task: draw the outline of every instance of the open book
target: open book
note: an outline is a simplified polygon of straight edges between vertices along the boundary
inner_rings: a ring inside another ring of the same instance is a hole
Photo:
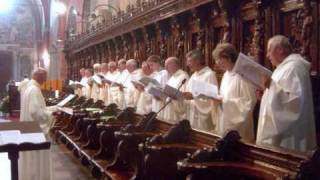
[[[191,92],[194,97],[199,98],[207,98],[220,99],[218,92],[218,87],[216,85],[212,84],[202,81],[196,80],[192,80]]]
[[[57,104],[57,106],[61,107],[65,105],[73,99],[76,95],[72,94],[69,95],[64,99]]]
[[[137,88],[140,87],[144,88],[148,86],[150,84],[155,87],[161,87],[160,83],[156,80],[152,78],[148,77],[142,77],[141,79],[137,80],[133,80],[131,81],[133,85]]]
[[[237,73],[250,82],[256,86],[262,89],[264,88],[264,81],[266,78],[270,78],[272,74],[272,72],[263,66],[256,62],[251,58],[241,53],[240,52],[236,63],[233,69],[233,72]]]
[[[176,88],[172,87],[168,85],[167,84],[164,88],[152,86],[150,86],[147,88],[147,92],[155,97],[160,99],[162,100],[166,100],[168,97],[177,100],[184,100],[183,93]]]
[[[102,80],[99,76],[95,75],[93,76],[92,77],[93,82],[99,85],[102,85]]]
[[[20,134],[22,133],[18,130],[8,130],[6,131],[0,131],[0,145],[9,144],[13,144],[30,143],[41,143],[46,142],[46,137],[45,139],[44,133],[30,133]]]
[[[73,87],[74,88],[81,88],[87,86],[88,86],[88,84],[84,82],[81,82],[69,80],[69,85]]]

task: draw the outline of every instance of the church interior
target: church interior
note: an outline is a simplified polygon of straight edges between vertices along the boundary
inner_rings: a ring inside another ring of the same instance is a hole
[[[126,180],[130,179],[145,180],[203,180],[207,179],[266,180],[291,179],[296,180],[320,180],[320,174],[320,45],[320,0],[0,0],[0,180]]]

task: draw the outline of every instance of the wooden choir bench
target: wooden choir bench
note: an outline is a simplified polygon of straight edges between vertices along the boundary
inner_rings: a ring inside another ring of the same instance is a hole
[[[81,97],[76,97],[64,106],[73,109],[73,115],[62,111],[55,112],[56,121],[55,126],[51,129],[51,133],[57,141],[65,145],[83,165],[89,169],[93,177],[97,179],[319,179],[320,177],[316,167],[320,167],[319,152],[317,151],[311,156],[278,149],[264,148],[242,142],[239,134],[235,131],[228,132],[224,138],[191,129],[189,121],[183,120],[174,125],[157,120],[152,120],[155,114],[137,115],[131,107],[123,110],[118,109],[116,105],[112,104],[106,107],[99,101],[95,103],[91,100],[87,100]]]

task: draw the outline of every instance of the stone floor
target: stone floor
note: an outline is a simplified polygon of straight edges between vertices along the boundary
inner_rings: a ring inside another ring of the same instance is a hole
[[[88,170],[80,165],[78,161],[73,157],[67,149],[62,146],[56,145],[52,145],[52,151],[51,156],[52,160],[53,180],[89,180],[94,179],[89,176],[89,174],[90,174]],[[11,179],[10,170],[10,162],[7,158],[7,154],[3,153],[0,153],[0,168],[1,180],[9,180]]]

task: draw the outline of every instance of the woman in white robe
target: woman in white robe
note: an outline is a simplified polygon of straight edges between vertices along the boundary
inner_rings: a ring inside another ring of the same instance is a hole
[[[254,141],[253,113],[253,110],[256,103],[256,97],[255,92],[256,88],[238,74],[231,72],[237,59],[238,53],[234,47],[234,46],[228,43],[218,44],[213,53],[212,53],[216,63],[221,69],[225,71],[221,82],[220,89],[220,93],[221,99],[217,100],[220,104],[221,108],[221,112],[220,119],[217,124],[217,132],[222,136],[230,130],[234,130],[238,131],[243,140],[250,142]]]
[[[158,81],[161,86],[164,87],[166,84],[168,80],[168,74],[166,70],[163,70],[162,66],[161,68],[161,60],[160,56],[155,55],[151,55],[147,60],[147,61],[153,72],[153,78]],[[165,102],[159,99],[153,98],[152,101],[152,110],[153,112],[157,112],[163,107],[164,103]],[[162,111],[158,113],[157,118],[161,120],[162,120],[164,115],[164,111]]]
[[[191,50],[186,56],[188,66],[192,72],[194,72],[187,83],[186,88],[186,92],[184,92],[184,97],[187,101],[188,107],[188,113],[187,117],[190,121],[192,128],[209,132],[213,132],[215,128],[216,124],[216,118],[218,118],[218,114],[212,117],[212,109],[216,108],[218,107],[214,106],[213,100],[206,98],[201,98],[193,97],[192,90],[193,85],[194,81],[202,81],[213,85],[218,86],[215,72],[210,69],[209,67],[205,66],[205,62],[202,56],[202,52],[198,50]]]

